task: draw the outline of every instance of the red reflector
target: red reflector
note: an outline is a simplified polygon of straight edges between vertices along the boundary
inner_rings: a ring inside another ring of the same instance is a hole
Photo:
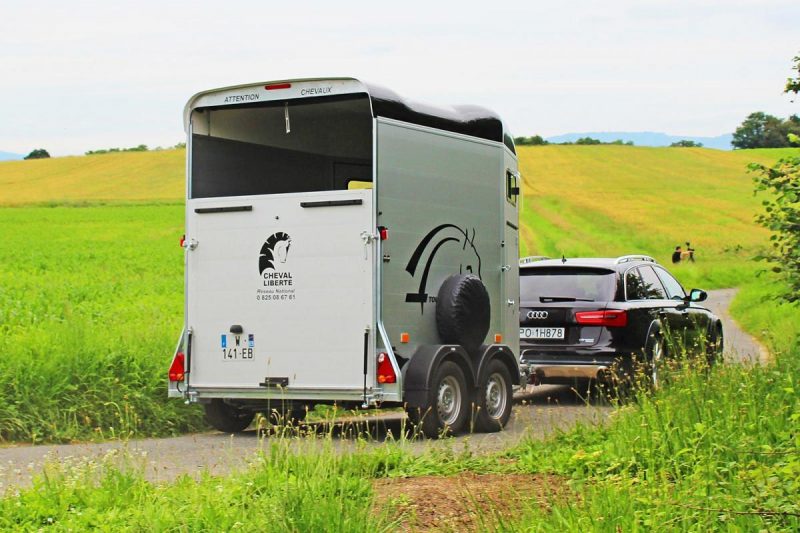
[[[281,83],[277,84],[273,84],[264,86],[266,90],[273,90],[286,89],[291,88],[291,83]]]
[[[387,383],[396,383],[396,375],[387,353],[382,352],[378,354],[377,361],[377,381],[382,384]]]
[[[378,227],[380,238],[380,240],[383,241],[388,239],[388,230],[386,227],[380,226]]]
[[[180,241],[180,245],[183,249],[185,242],[185,234],[181,237]]]
[[[575,317],[578,324],[585,325],[590,325],[610,327],[623,327],[627,325],[627,313],[623,310],[599,310],[595,311],[590,311],[576,312]]]
[[[185,377],[185,357],[182,352],[178,352],[175,356],[169,369],[169,381],[174,382],[183,381]]]

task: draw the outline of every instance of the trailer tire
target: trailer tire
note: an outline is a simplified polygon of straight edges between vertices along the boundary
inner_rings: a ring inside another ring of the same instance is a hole
[[[459,365],[452,361],[444,361],[438,367],[435,372],[428,391],[425,405],[408,409],[409,418],[426,437],[433,439],[449,434],[457,434],[462,431],[467,422],[469,414],[470,397],[464,372]]]
[[[472,274],[459,274],[448,277],[444,282],[438,292],[436,308],[436,318],[437,328],[442,342],[446,344],[459,344],[463,346],[469,351],[474,351],[483,343],[489,330],[491,315],[491,308],[490,299],[486,288],[480,278]]]
[[[210,402],[204,405],[206,421],[213,427],[221,432],[228,433],[238,433],[244,431],[251,423],[255,415],[253,411],[248,411],[226,403],[221,399],[212,399]]]
[[[278,426],[295,427],[300,425],[305,420],[307,413],[306,409],[303,407],[298,407],[293,406],[289,407],[274,407],[269,410],[268,415],[268,419],[270,424]]]
[[[512,378],[507,366],[498,359],[493,359],[489,363],[477,389],[477,397],[475,402],[477,409],[475,420],[475,431],[488,433],[500,431],[507,423],[510,417],[513,405]]]

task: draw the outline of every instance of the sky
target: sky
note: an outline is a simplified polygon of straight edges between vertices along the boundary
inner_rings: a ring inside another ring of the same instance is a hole
[[[418,1],[389,2],[236,0],[179,2],[140,0],[133,2],[38,0],[34,2],[0,1],[0,151],[26,153],[41,146],[54,155],[83,154],[86,150],[140,145],[170,146],[183,141],[182,108],[192,94],[215,87],[298,77],[350,76],[383,85],[410,99],[435,104],[479,104],[499,112],[515,135],[600,131],[658,131],[679,135],[712,136],[732,132],[749,113],[760,110],[783,117],[800,110],[782,90],[796,55],[800,55],[800,3],[796,0],[650,0],[478,2]]]

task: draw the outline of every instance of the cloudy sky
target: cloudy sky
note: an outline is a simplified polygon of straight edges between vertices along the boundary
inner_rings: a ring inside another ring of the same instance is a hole
[[[31,3],[5,0],[0,21],[0,151],[23,153],[42,146],[55,155],[80,154],[87,150],[114,146],[173,145],[183,139],[181,116],[183,104],[194,92],[218,86],[296,77],[353,76],[384,85],[409,98],[439,104],[477,103],[499,111],[516,135],[596,131],[659,131],[682,135],[716,135],[733,131],[747,114],[760,109],[783,117],[800,111],[781,90],[791,71],[791,57],[800,54],[800,3],[796,0],[661,0],[450,2],[257,1],[177,2],[141,0],[134,2],[39,0]]]

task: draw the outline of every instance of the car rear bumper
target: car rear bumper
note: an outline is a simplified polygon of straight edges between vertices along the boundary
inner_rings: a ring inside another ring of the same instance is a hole
[[[632,354],[609,350],[592,350],[568,351],[549,353],[543,353],[539,347],[535,349],[527,349],[523,346],[520,364],[521,368],[529,375],[529,383],[563,383],[578,379],[607,380],[616,375],[629,372],[633,363]]]

